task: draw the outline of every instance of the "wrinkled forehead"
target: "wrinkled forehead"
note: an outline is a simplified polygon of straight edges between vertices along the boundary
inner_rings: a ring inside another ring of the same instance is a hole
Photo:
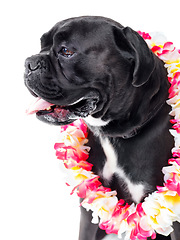
[[[103,42],[109,41],[111,37],[112,25],[116,24],[115,22],[111,22],[103,18],[82,17],[84,18],[75,18],[66,20],[59,22],[48,32],[44,34],[41,38],[41,44],[42,48],[47,47],[45,46],[53,45],[53,43],[60,43],[61,41],[65,41],[70,43],[73,42],[78,44],[79,43],[83,41],[84,43],[87,41],[102,41],[103,39]]]

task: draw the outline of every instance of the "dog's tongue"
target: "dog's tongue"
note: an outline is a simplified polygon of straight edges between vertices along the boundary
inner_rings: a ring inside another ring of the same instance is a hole
[[[38,98],[34,98],[36,99],[31,103],[29,107],[26,111],[26,112],[28,115],[31,114],[35,113],[41,110],[44,110],[50,107],[51,106],[55,105],[53,104],[52,104],[46,101],[39,97],[36,97]]]

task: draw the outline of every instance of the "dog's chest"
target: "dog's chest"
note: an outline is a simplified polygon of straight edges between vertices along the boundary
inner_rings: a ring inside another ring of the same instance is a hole
[[[137,203],[139,203],[142,198],[144,194],[144,185],[140,182],[134,182],[129,178],[131,177],[127,175],[123,169],[123,167],[118,164],[118,154],[117,154],[115,149],[111,142],[110,142],[108,138],[102,138],[100,137],[101,146],[102,146],[104,153],[106,157],[105,162],[101,175],[109,182],[111,182],[113,175],[115,174],[119,180],[123,181],[122,187],[124,192],[125,191],[128,192],[131,196],[132,200]]]

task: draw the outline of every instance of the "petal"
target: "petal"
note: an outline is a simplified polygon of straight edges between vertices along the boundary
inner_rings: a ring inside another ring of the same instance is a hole
[[[152,228],[148,223],[148,221],[147,216],[143,216],[140,221],[140,223],[139,223],[141,228],[145,231],[149,231],[153,229]]]
[[[173,232],[173,229],[170,225],[169,227],[163,228],[158,228],[157,227],[156,232],[162,235],[167,236],[172,232]]]

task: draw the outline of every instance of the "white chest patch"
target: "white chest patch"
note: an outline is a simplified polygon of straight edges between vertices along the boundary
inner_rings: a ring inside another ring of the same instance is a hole
[[[85,122],[86,122],[90,125],[93,126],[104,126],[108,124],[108,121],[104,121],[100,119],[102,118],[95,118],[90,115],[87,116],[89,117],[84,118]]]
[[[122,168],[118,166],[118,157],[113,146],[110,142],[108,138],[104,138],[100,137],[100,141],[103,149],[106,156],[106,161],[102,173],[103,177],[110,181],[114,173],[126,183],[127,187],[127,191],[129,191],[131,195],[134,202],[139,203],[144,193],[144,185],[141,183],[136,184],[131,181],[125,173],[123,169]]]
[[[103,177],[110,181],[111,179],[111,178],[116,171],[117,169],[117,159],[118,159],[116,154],[112,145],[109,141],[108,138],[103,138],[105,139],[100,138],[101,144],[103,148],[104,152],[106,156],[106,160],[103,170]]]

